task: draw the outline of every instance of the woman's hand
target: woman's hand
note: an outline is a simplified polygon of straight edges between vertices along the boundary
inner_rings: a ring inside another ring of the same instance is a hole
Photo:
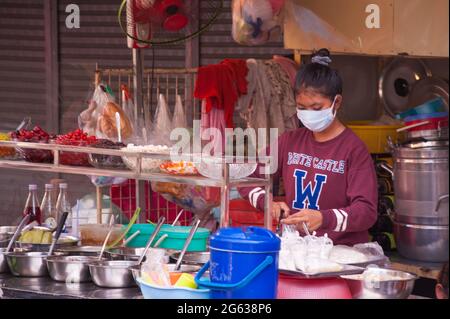
[[[272,217],[278,222],[279,219],[282,211],[284,211],[283,216],[281,216],[285,218],[290,215],[289,214],[290,210],[287,204],[283,202],[273,202],[272,205]]]
[[[302,223],[305,223],[309,231],[315,231],[321,227],[323,222],[323,217],[320,211],[305,209],[301,210],[301,211],[286,218],[281,221],[283,224],[290,225],[296,225],[298,230],[303,233],[303,228]]]

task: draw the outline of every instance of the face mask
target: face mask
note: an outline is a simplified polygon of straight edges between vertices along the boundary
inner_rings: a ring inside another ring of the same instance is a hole
[[[324,110],[317,111],[305,110],[297,110],[297,115],[298,117],[305,127],[314,132],[321,132],[327,129],[331,125],[335,118],[336,114],[334,110],[335,103],[337,98],[335,98],[331,107]]]

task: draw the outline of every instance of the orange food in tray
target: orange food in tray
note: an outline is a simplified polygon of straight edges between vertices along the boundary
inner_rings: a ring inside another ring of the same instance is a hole
[[[169,174],[178,175],[195,175],[199,174],[195,166],[192,162],[178,161],[180,162],[169,162],[161,164],[160,167],[161,171]]]

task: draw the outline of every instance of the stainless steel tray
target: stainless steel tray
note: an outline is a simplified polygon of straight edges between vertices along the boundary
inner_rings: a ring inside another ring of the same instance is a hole
[[[310,279],[319,278],[333,278],[338,277],[344,275],[353,275],[360,274],[364,272],[365,268],[361,267],[354,266],[348,265],[342,265],[343,267],[342,271],[336,272],[314,273],[305,273],[301,271],[297,270],[296,271],[281,269],[279,269],[279,273],[285,275],[300,278],[312,278]]]
[[[390,263],[389,258],[385,256],[380,257],[370,260],[362,263],[355,263],[349,264],[347,265],[353,266],[365,268],[370,265],[384,266]]]

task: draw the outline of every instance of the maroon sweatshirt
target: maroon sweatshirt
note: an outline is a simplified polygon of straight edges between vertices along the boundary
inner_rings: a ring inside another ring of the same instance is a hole
[[[291,209],[291,214],[295,213],[302,209],[319,210],[323,216],[323,224],[317,232],[319,236],[327,233],[335,244],[350,245],[368,242],[368,230],[377,220],[377,185],[375,169],[370,155],[364,143],[348,128],[334,139],[324,142],[317,142],[314,138],[313,133],[304,128],[284,133],[278,140],[278,168],[276,175],[282,174],[287,204]],[[264,201],[265,191],[261,188],[250,188],[239,188],[240,195],[249,200],[254,207],[260,210],[264,210]],[[259,167],[253,176],[261,177]]]

